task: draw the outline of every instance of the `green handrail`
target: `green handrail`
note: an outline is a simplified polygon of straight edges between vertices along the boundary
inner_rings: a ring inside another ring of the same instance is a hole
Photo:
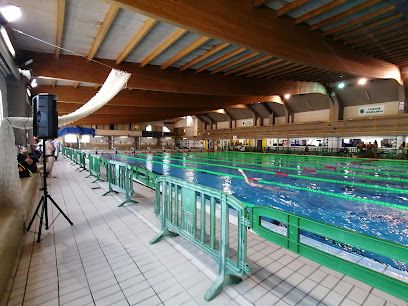
[[[395,296],[408,301],[408,284],[395,278],[386,275],[328,253],[309,245],[305,244],[300,241],[300,230],[304,230],[333,240],[337,242],[345,244],[384,256],[401,262],[408,263],[408,246],[392,242],[362,234],[289,213],[269,207],[252,206],[250,216],[252,223],[251,229],[265,239],[282,246],[296,253],[342,273],[350,276],[379,289],[387,292]],[[262,224],[263,218],[270,218],[286,224],[287,235],[280,234],[269,229]]]
[[[167,236],[173,236],[180,235],[203,250],[217,261],[219,266],[219,273],[217,278],[203,298],[208,301],[212,299],[226,286],[230,284],[237,284],[243,280],[238,276],[250,273],[251,269],[248,263],[246,254],[247,246],[247,230],[246,225],[247,207],[234,197],[215,189],[167,176],[161,176],[156,181],[155,213],[161,222],[161,232],[149,243],[154,244]],[[238,218],[238,239],[236,262],[230,257],[229,228],[229,207],[236,210]],[[216,205],[220,206],[220,222],[219,247],[216,249]],[[206,227],[206,214],[209,214],[209,231]]]

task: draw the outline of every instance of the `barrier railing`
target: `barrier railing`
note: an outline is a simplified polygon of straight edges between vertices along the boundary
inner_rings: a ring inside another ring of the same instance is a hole
[[[133,178],[139,181],[145,185],[149,187],[154,189],[155,187],[156,180],[160,175],[148,170],[137,166],[133,166]]]
[[[93,177],[96,179],[92,182],[102,181],[101,176],[101,158],[98,156],[93,154],[89,154],[88,157],[89,163],[88,168],[89,166],[89,175],[86,177]]]
[[[239,283],[242,279],[238,277],[246,273],[250,273],[251,269],[247,262],[246,250],[247,240],[247,208],[239,200],[221,191],[168,176],[160,176],[156,182],[156,189],[155,212],[161,223],[161,231],[150,243],[155,243],[167,236],[180,235],[216,259],[219,266],[219,273],[217,278],[205,295],[205,300],[209,301],[217,295],[226,285]],[[229,211],[230,207],[236,211],[239,220],[237,238],[236,260],[234,261],[230,255],[230,248],[229,237],[230,225],[229,221],[230,215]],[[220,208],[219,240],[216,242],[216,205]],[[207,214],[209,214],[209,223],[207,228]]]
[[[300,241],[300,229],[335,241],[335,243],[345,244],[349,247],[362,249],[366,252],[372,252],[400,262],[408,263],[408,246],[403,245],[384,240],[323,223],[269,207],[253,206],[251,209],[250,218],[252,221],[251,229],[261,237],[321,264],[357,279],[363,282],[407,301],[408,301],[408,284],[399,280],[363,266],[346,260],[309,245],[305,244]],[[272,219],[286,224],[286,235],[282,235],[267,228],[265,218]]]
[[[112,192],[124,192],[126,197],[124,201],[118,205],[120,207],[127,203],[137,203],[137,201],[132,200],[131,197],[134,193],[133,186],[133,175],[132,166],[119,162],[110,160],[106,163],[106,167],[107,171],[106,174],[108,185],[109,190],[102,195],[104,196]]]
[[[87,154],[85,152],[79,151],[78,153],[79,159],[79,163],[81,171],[81,172],[85,170],[86,170],[86,160]]]

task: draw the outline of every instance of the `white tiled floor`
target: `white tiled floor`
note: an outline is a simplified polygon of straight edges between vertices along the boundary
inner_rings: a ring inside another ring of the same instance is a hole
[[[154,245],[149,245],[149,241],[155,236],[159,226],[153,211],[154,191],[135,184],[137,204],[118,208],[118,198],[111,195],[103,197],[104,183],[92,185],[92,178],[85,178],[88,173],[75,171],[76,167],[61,158],[54,166],[56,178],[49,180],[50,190],[52,196],[74,223],[72,227],[60,216],[48,231],[44,232],[41,243],[35,243],[36,233],[30,231],[25,238],[20,259],[16,261],[15,273],[10,280],[10,289],[1,305],[186,305],[212,304],[217,305],[401,305],[408,306],[405,302],[333,270],[327,268],[264,240],[250,232],[248,239],[248,257],[254,271],[239,284],[227,288],[210,303],[205,302],[203,297],[215,276],[216,267],[213,260],[181,237],[167,238]],[[51,214],[57,215],[54,208]]]

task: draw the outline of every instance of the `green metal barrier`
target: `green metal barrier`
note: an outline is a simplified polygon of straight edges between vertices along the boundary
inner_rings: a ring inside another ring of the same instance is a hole
[[[143,168],[137,166],[133,166],[133,178],[147,186],[154,189],[155,188],[156,180],[159,176],[159,175],[153,172]]]
[[[404,245],[399,244],[344,229],[268,207],[252,206],[249,217],[252,221],[252,230],[265,239],[270,241],[321,264],[357,279],[363,282],[407,301],[408,301],[408,284],[399,280],[357,264],[340,258],[308,245],[300,242],[300,229],[304,230],[333,240],[338,243],[345,244],[349,246],[362,249],[368,252],[372,252],[401,262],[408,263],[408,247]],[[287,235],[282,235],[271,230],[264,226],[262,218],[270,218],[287,224]]]
[[[81,172],[85,170],[87,170],[86,167],[86,158],[87,154],[85,152],[79,151],[78,150],[79,162],[80,167],[81,171],[80,169]]]
[[[156,189],[155,212],[161,223],[161,231],[150,243],[155,243],[167,236],[180,235],[212,256],[219,264],[219,275],[207,292],[204,298],[208,301],[214,298],[226,285],[239,283],[242,279],[238,277],[246,273],[250,273],[251,269],[246,260],[247,232],[246,226],[247,207],[234,197],[215,189],[167,176],[160,176],[156,182]],[[238,239],[236,262],[230,256],[229,229],[229,207],[236,210],[238,218]],[[219,248],[216,247],[216,205],[220,206]],[[209,225],[206,229],[206,209],[209,213]]]
[[[133,186],[133,175],[132,166],[127,164],[111,160],[106,163],[107,169],[107,178],[108,186],[109,190],[102,195],[104,196],[112,192],[124,192],[127,198],[118,206],[120,207],[127,203],[137,203],[137,201],[132,200],[131,197],[134,193]]]
[[[100,160],[102,159],[98,156],[93,154],[89,154],[88,156],[89,164],[89,175],[86,177],[95,177],[95,179],[92,183],[99,181],[102,181],[101,176],[101,172],[100,170],[101,164]]]

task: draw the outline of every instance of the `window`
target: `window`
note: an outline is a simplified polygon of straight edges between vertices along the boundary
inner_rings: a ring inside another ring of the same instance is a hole
[[[170,130],[165,126],[164,125],[162,131],[166,133],[166,132],[170,132]]]
[[[147,125],[146,127],[146,131],[152,131],[152,126],[151,125]]]

